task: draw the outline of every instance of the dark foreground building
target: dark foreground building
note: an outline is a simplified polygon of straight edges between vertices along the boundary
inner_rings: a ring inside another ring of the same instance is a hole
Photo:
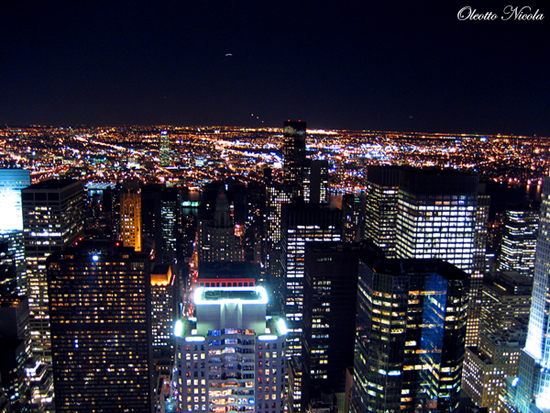
[[[135,253],[133,248],[126,248],[110,242],[82,242],[78,246],[50,256],[47,262],[55,396],[56,412],[152,412],[150,275],[148,255]]]

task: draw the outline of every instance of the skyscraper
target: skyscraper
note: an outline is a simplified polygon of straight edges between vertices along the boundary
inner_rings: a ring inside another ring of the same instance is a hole
[[[23,234],[23,220],[21,196],[21,190],[31,184],[30,173],[28,170],[16,169],[0,169],[0,204],[2,207],[2,212],[0,215],[0,261],[2,261],[1,268],[5,269],[9,268],[11,273],[9,274],[4,271],[0,270],[0,283],[4,285],[4,290],[11,289],[13,293],[23,296],[27,294],[27,278],[24,257],[25,253],[24,249]]]
[[[25,260],[25,252],[24,248],[23,231],[14,230],[6,232],[0,233],[0,295],[22,296],[26,295],[27,291],[27,280]]]
[[[525,347],[520,356],[518,378],[513,385],[517,386],[514,403],[518,410],[522,413],[550,410],[550,290],[550,177],[546,176],[544,179],[541,197],[541,211],[535,259],[535,269],[533,283],[532,298],[527,338]]]
[[[364,224],[365,228],[364,235],[385,252],[387,258],[397,258],[397,219],[398,207],[399,173],[401,168],[393,167],[369,166],[367,169],[367,184],[365,214],[365,219]]]
[[[159,150],[160,154],[160,166],[165,167],[170,166],[170,140],[169,135],[167,130],[161,131],[160,140]]]
[[[174,328],[177,339],[177,372],[175,376],[180,409],[184,411],[207,411],[212,412],[247,411],[261,413],[283,412],[285,381],[285,342],[286,326],[283,318],[266,316],[266,309],[268,298],[266,290],[262,287],[198,287],[194,293],[196,317],[179,320]]]
[[[422,404],[424,411],[450,412],[458,408],[465,339],[469,276],[465,272],[446,262],[430,259],[404,259],[382,260],[376,255],[360,262],[359,267],[358,298],[356,329],[356,341],[352,411],[356,413],[371,412],[415,412]]]
[[[1,379],[0,384],[0,395],[3,389],[8,397],[8,403],[9,407],[4,411],[9,412],[14,412],[23,411],[27,404],[27,383],[25,375],[25,364],[30,356],[30,337],[28,327],[28,301],[26,297],[5,297],[0,293],[0,374]],[[0,411],[3,411],[0,406]]]
[[[150,277],[149,258],[146,254],[135,253],[133,248],[118,246],[119,243],[84,241],[62,253],[53,254],[48,258],[47,265],[52,337],[52,354],[55,385],[55,400],[56,412],[113,412],[118,411],[150,413],[152,409],[152,396]]]
[[[502,237],[499,267],[500,271],[512,270],[532,277],[534,273],[535,261],[535,254],[538,231],[539,219],[539,211],[533,208],[531,204],[511,206],[505,213],[504,225]]]
[[[25,253],[27,265],[29,302],[32,351],[35,356],[51,360],[50,333],[47,280],[46,275],[46,259],[51,253],[60,252],[68,246],[73,244],[83,233],[84,216],[83,211],[83,185],[81,181],[67,180],[48,180],[30,186],[22,190],[22,199]]]
[[[525,343],[532,285],[532,278],[515,273],[505,272],[493,275],[484,279],[483,293],[480,319],[481,323],[479,345],[475,347],[467,347],[464,365],[463,384],[465,390],[477,406],[489,409],[490,413],[498,410],[497,404],[504,386],[506,377],[517,376],[519,355]]]
[[[303,352],[302,356],[303,366],[302,410],[306,409],[310,402],[322,393],[333,393],[343,401],[346,384],[346,368],[353,366],[358,271],[360,258],[374,254],[384,255],[381,250],[371,245],[355,243],[329,242],[315,242],[305,244],[305,261],[303,329]]]
[[[284,122],[283,131],[283,135],[284,141],[283,145],[284,179],[285,183],[290,184],[297,184],[301,189],[304,183],[304,168],[306,160],[306,122],[298,121],[291,121],[289,120]]]
[[[141,190],[137,182],[133,182],[131,183],[126,183],[123,187],[120,206],[121,210],[120,214],[121,218],[121,238],[125,246],[132,247],[137,251],[141,251],[142,245],[142,233],[141,200]]]
[[[302,354],[302,343],[304,300],[305,250],[306,242],[322,242],[341,241],[341,215],[339,209],[332,209],[327,205],[298,203],[296,204],[284,204],[282,210],[281,264],[283,278],[282,297],[280,298],[289,328],[287,351],[288,357]]]
[[[30,171],[21,169],[0,169],[0,205],[2,205],[2,214],[0,214],[0,233],[11,231],[23,231],[21,196],[21,190],[31,184],[30,175]]]
[[[319,203],[329,203],[329,188],[328,184],[329,170],[329,163],[325,160],[307,160],[303,167],[303,174],[304,178],[303,185],[304,202]]]
[[[241,247],[237,245],[237,239],[235,233],[235,226],[226,192],[221,188],[216,199],[213,213],[213,217],[201,219],[199,223],[198,246],[199,262],[232,261],[243,261],[243,251]]]
[[[287,186],[269,181],[266,185],[267,214],[265,219],[266,245],[266,266],[268,274],[271,278],[276,280],[280,279],[281,273],[280,258],[281,244],[280,246],[281,236],[281,218],[283,205],[292,202],[293,198],[291,194],[298,191],[289,190]]]
[[[153,348],[155,352],[154,356],[169,357],[173,352],[173,324],[176,312],[176,299],[177,289],[176,274],[174,274],[172,266],[159,265],[155,265],[151,272],[151,301],[152,321],[151,319],[152,330]]]
[[[420,169],[406,168],[400,172],[399,179],[398,209],[396,225],[398,229],[396,241],[397,258],[438,258],[455,265],[471,276],[468,325],[466,341],[468,346],[477,346],[479,326],[479,314],[481,298],[483,267],[476,262],[482,258],[484,251],[483,240],[478,237],[477,232],[485,228],[487,215],[478,211],[478,176],[452,170]],[[486,211],[484,202],[482,212]]]

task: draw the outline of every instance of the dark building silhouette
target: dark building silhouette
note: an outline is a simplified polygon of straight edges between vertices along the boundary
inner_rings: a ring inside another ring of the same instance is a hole
[[[49,257],[47,264],[51,325],[53,370],[54,374],[56,412],[152,412],[152,372],[150,266],[149,257],[145,254],[136,253],[133,248],[122,247],[119,243],[83,241],[77,246]]]
[[[173,263],[177,260],[181,246],[178,242],[178,234],[180,217],[178,201],[178,192],[176,188],[167,188],[163,185],[145,185],[142,190],[142,216],[143,242],[147,250],[153,249],[156,263],[163,265],[169,265]]]
[[[28,299],[25,297],[20,297],[12,296],[8,297],[0,295],[0,391],[0,395],[3,390],[6,395],[6,412],[15,412],[22,411],[26,406],[28,401],[27,394],[28,389],[25,370],[26,363],[30,356],[30,336],[28,326]],[[1,407],[0,411],[4,411]]]
[[[284,142],[283,145],[284,179],[285,183],[292,183],[296,184],[300,187],[302,187],[304,183],[304,168],[306,161],[306,122],[298,121],[291,121],[289,120],[284,122],[283,131]]]
[[[343,400],[346,384],[346,368],[353,367],[358,269],[360,258],[371,256],[383,256],[383,252],[373,245],[354,243],[330,242],[306,243],[305,252],[304,302],[303,323],[304,327],[303,338],[303,351],[302,356],[303,368],[302,411],[307,411],[307,407],[322,394],[333,393]]]

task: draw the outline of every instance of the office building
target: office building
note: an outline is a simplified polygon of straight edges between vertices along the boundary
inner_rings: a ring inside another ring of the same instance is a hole
[[[0,205],[2,205],[2,214],[0,214],[0,233],[23,230],[22,208],[21,199],[21,190],[31,184],[30,175],[30,171],[21,169],[0,169]]]
[[[302,357],[295,356],[287,360],[287,367],[288,377],[287,388],[288,386],[286,403],[288,407],[288,411],[292,413],[297,413],[301,412],[302,400],[303,378],[303,368]]]
[[[177,261],[178,257],[178,249],[179,245],[177,236],[179,227],[178,222],[180,217],[179,210],[178,193],[176,188],[168,188],[163,185],[156,185],[150,184],[143,187],[141,192],[142,204],[142,209],[141,213],[142,221],[142,248],[146,248],[154,251],[155,261],[162,265],[169,265]]]
[[[173,352],[174,345],[173,340],[173,325],[177,310],[176,305],[177,284],[176,275],[173,271],[174,266],[154,265],[151,271],[151,308],[152,316],[151,320],[153,345],[154,354],[155,358],[160,357],[169,357]]]
[[[396,250],[398,258],[438,258],[455,265],[470,275],[470,298],[467,335],[466,340],[468,346],[476,346],[478,338],[483,268],[481,264],[485,250],[484,238],[480,235],[487,226],[488,212],[486,196],[480,210],[478,210],[478,176],[452,170],[420,169],[406,168],[399,172],[398,210],[396,224],[398,229],[396,241]]]
[[[287,184],[295,184],[302,188],[304,183],[304,167],[306,163],[306,122],[298,121],[291,121],[289,120],[284,122],[283,131],[283,156],[284,182]]]
[[[512,384],[516,388],[513,402],[520,413],[546,411],[550,410],[550,339],[549,330],[550,316],[550,192],[550,178],[545,176],[541,196],[541,211],[535,258],[535,267],[531,306],[526,344],[524,349],[520,355],[518,377]]]
[[[294,186],[287,186],[270,181],[266,183],[266,193],[267,208],[265,222],[265,231],[266,235],[265,240],[265,263],[266,271],[271,282],[276,284],[276,288],[280,289],[281,273],[280,255],[281,253],[281,223],[282,209],[283,205],[292,202],[295,195],[300,191]]]
[[[303,323],[303,350],[302,354],[303,368],[302,411],[306,411],[308,406],[322,394],[331,393],[343,401],[346,385],[346,368],[353,366],[358,269],[360,258],[377,254],[383,258],[383,252],[372,245],[355,243],[329,242],[306,243],[305,252],[304,302]]]
[[[198,248],[199,262],[232,261],[243,261],[243,248],[238,244],[235,232],[235,225],[230,206],[225,190],[221,188],[218,193],[214,206],[213,217],[204,218],[199,221]]]
[[[497,336],[481,333],[478,347],[467,347],[463,367],[463,388],[476,406],[487,409],[491,413],[499,412],[499,401],[502,395],[507,377],[517,377],[519,356],[525,342],[526,332],[522,327],[510,328],[507,332]]]
[[[162,167],[166,167],[170,166],[171,162],[171,156],[170,139],[168,131],[162,130],[160,136],[160,142],[159,146],[160,158],[160,164]]]
[[[25,296],[27,289],[27,281],[23,231],[13,231],[0,233],[0,296]]]
[[[120,227],[121,239],[126,247],[133,247],[137,252],[141,251],[142,245],[142,219],[141,212],[142,208],[141,203],[141,189],[138,182],[131,182],[124,185],[121,193],[120,208]]]
[[[360,262],[359,269],[354,374],[352,412],[413,412],[419,409],[426,411],[452,411],[458,409],[465,344],[469,276],[455,266],[444,261],[432,259],[402,259],[382,260],[376,255]]]
[[[53,369],[54,375],[56,412],[113,412],[118,411],[151,413],[153,396],[152,385],[150,262],[148,255],[134,252],[133,248],[125,247],[113,242],[81,241],[78,246],[70,248],[61,253],[52,254],[48,259],[47,266],[50,307]]]
[[[495,274],[484,279],[481,319],[480,337],[478,347],[467,347],[463,375],[463,383],[464,389],[478,407],[486,408],[491,412],[496,412],[498,408],[498,403],[505,385],[506,377],[517,377],[518,369],[519,355],[524,346],[527,333],[527,322],[529,314],[532,278],[509,272]]]
[[[27,406],[27,384],[25,372],[25,364],[31,355],[30,350],[30,336],[28,328],[28,301],[26,297],[7,297],[0,294],[0,376],[1,380],[0,387],[0,393],[4,392],[7,396],[8,404],[7,412],[23,411]]]
[[[308,160],[304,162],[303,173],[304,178],[303,183],[303,193],[304,201],[316,204],[321,203],[329,203],[329,188],[328,184],[329,170],[329,163],[325,160]]]
[[[282,210],[281,264],[283,279],[281,306],[287,319],[289,331],[288,337],[287,352],[288,357],[302,355],[302,344],[304,301],[305,249],[307,242],[332,242],[341,240],[341,211],[337,209],[332,209],[327,205],[298,203],[296,204],[284,204]]]
[[[504,225],[502,236],[499,266],[499,271],[515,271],[532,277],[534,273],[536,242],[538,234],[539,216],[539,210],[533,208],[532,204],[518,205],[510,209],[505,212]]]
[[[84,195],[82,182],[71,180],[47,180],[30,186],[22,190],[22,200],[24,231],[24,241],[27,271],[31,340],[33,355],[48,361],[51,360],[50,333],[47,280],[46,275],[46,258],[53,253],[60,252],[76,241],[82,236],[84,223],[83,206]]]
[[[398,205],[399,175],[401,168],[395,167],[367,166],[367,181],[364,229],[364,237],[371,240],[372,242],[383,250],[387,258],[397,258],[397,221]]]
[[[486,334],[498,335],[505,332],[519,323],[527,325],[531,303],[531,293],[533,285],[533,279],[524,275],[514,272],[504,271],[485,277],[482,293],[481,320],[481,331]]]
[[[362,200],[357,194],[345,194],[342,199],[342,214],[343,224],[342,222],[343,238],[343,242],[351,242],[360,241],[363,237],[364,232],[363,228],[364,224],[364,213],[362,204]]]
[[[198,287],[194,293],[195,317],[178,320],[174,332],[177,338],[177,371],[174,377],[176,382],[180,410],[192,412],[212,412],[245,411],[261,413],[284,412],[285,378],[285,341],[286,327],[284,318],[266,316],[266,309],[268,298],[266,290],[262,287]]]

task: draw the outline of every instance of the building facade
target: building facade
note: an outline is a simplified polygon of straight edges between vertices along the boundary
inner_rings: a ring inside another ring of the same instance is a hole
[[[124,186],[121,193],[120,208],[120,228],[121,239],[125,246],[132,247],[137,251],[141,251],[142,245],[142,205],[141,190],[138,183],[129,183]]]
[[[304,297],[305,255],[305,247],[307,242],[332,242],[341,240],[341,215],[340,210],[332,209],[327,205],[298,203],[283,205],[282,214],[281,263],[283,284],[282,289],[281,306],[287,319],[289,329],[287,351],[287,357],[302,355]]]
[[[364,230],[364,236],[383,250],[387,258],[397,258],[397,218],[398,206],[399,174],[400,168],[394,167],[368,166],[367,171],[367,183],[365,213]]]
[[[469,277],[465,272],[446,262],[430,259],[404,259],[382,260],[375,256],[360,262],[358,288],[356,334],[352,411],[357,413],[372,412],[414,412],[420,409],[428,411],[449,412],[458,409],[464,356],[468,299]]]
[[[177,397],[181,411],[196,412],[202,411],[220,413],[238,411],[262,413],[284,412],[285,378],[285,345],[286,325],[283,318],[266,316],[266,309],[268,298],[266,290],[262,287],[198,287],[194,293],[195,317],[178,320],[174,330],[177,340],[177,355],[175,380],[177,384]]]
[[[541,209],[539,231],[537,242],[531,306],[526,344],[524,349],[520,356],[519,364],[518,379],[514,381],[515,393],[514,403],[517,409],[522,413],[550,410],[550,282],[550,178],[545,176],[541,196]]]
[[[50,299],[51,332],[56,412],[107,412],[119,411],[152,413],[152,363],[151,328],[150,260],[146,254],[135,253],[133,249],[109,242],[82,241],[79,246],[70,248],[64,252],[51,255],[47,261],[48,283]]]
[[[505,214],[504,225],[502,237],[499,265],[499,270],[504,271],[516,271],[520,273],[531,277],[534,275],[536,243],[538,234],[539,218],[540,212],[526,204],[525,206],[508,209]]]
[[[82,182],[71,180],[48,180],[30,186],[22,190],[22,199],[25,253],[27,270],[31,341],[33,355],[47,361],[51,361],[51,354],[48,289],[46,273],[46,258],[53,253],[60,252],[77,241],[83,235],[84,216],[83,209],[84,195]]]

